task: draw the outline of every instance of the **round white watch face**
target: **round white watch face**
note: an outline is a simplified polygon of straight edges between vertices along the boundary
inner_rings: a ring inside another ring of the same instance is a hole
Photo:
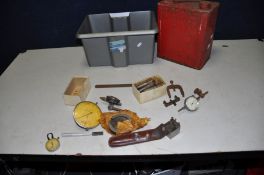
[[[191,111],[194,111],[198,109],[199,103],[197,99],[193,96],[191,96],[187,98],[185,102],[186,108]]]

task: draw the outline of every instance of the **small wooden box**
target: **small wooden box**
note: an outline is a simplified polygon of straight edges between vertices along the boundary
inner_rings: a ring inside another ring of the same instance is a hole
[[[66,89],[64,93],[64,102],[67,106],[68,105],[74,106],[80,102],[85,100],[91,88],[91,83],[90,85],[89,78],[87,77],[73,77],[71,81]]]
[[[159,76],[157,75],[155,76],[151,76],[153,77],[146,78],[140,81],[136,82],[132,84],[132,90],[134,95],[139,103],[144,103],[153,100],[162,96],[166,94],[166,85],[165,81]],[[140,86],[144,85],[144,83],[150,82],[153,81],[155,82],[155,86],[151,88],[144,90],[146,91],[141,92],[139,89]]]

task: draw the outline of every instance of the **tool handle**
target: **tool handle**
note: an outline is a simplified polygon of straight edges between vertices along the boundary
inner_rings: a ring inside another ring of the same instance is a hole
[[[124,134],[118,136],[114,136],[110,138],[108,142],[109,146],[114,147],[124,146],[129,145],[141,143],[151,141],[160,139],[164,137],[164,136],[160,130],[160,127],[155,128],[157,129],[153,129],[142,131],[132,133]]]
[[[92,132],[92,136],[98,136],[103,135],[103,131],[99,131],[95,132]]]
[[[95,85],[95,88],[111,88],[126,87],[132,87],[132,84],[98,84],[100,85]]]

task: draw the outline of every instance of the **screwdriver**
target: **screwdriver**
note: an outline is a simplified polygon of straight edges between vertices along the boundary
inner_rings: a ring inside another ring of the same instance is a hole
[[[62,133],[61,136],[64,137],[71,137],[86,136],[98,136],[103,135],[103,131],[97,131],[99,132],[85,133]]]

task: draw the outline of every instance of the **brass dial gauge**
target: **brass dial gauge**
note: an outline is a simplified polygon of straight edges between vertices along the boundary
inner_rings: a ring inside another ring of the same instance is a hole
[[[101,111],[99,107],[95,103],[88,101],[85,101],[78,103],[75,107],[73,114],[74,119],[78,126],[82,127],[83,128],[88,129],[96,127],[99,124],[102,112]]]

